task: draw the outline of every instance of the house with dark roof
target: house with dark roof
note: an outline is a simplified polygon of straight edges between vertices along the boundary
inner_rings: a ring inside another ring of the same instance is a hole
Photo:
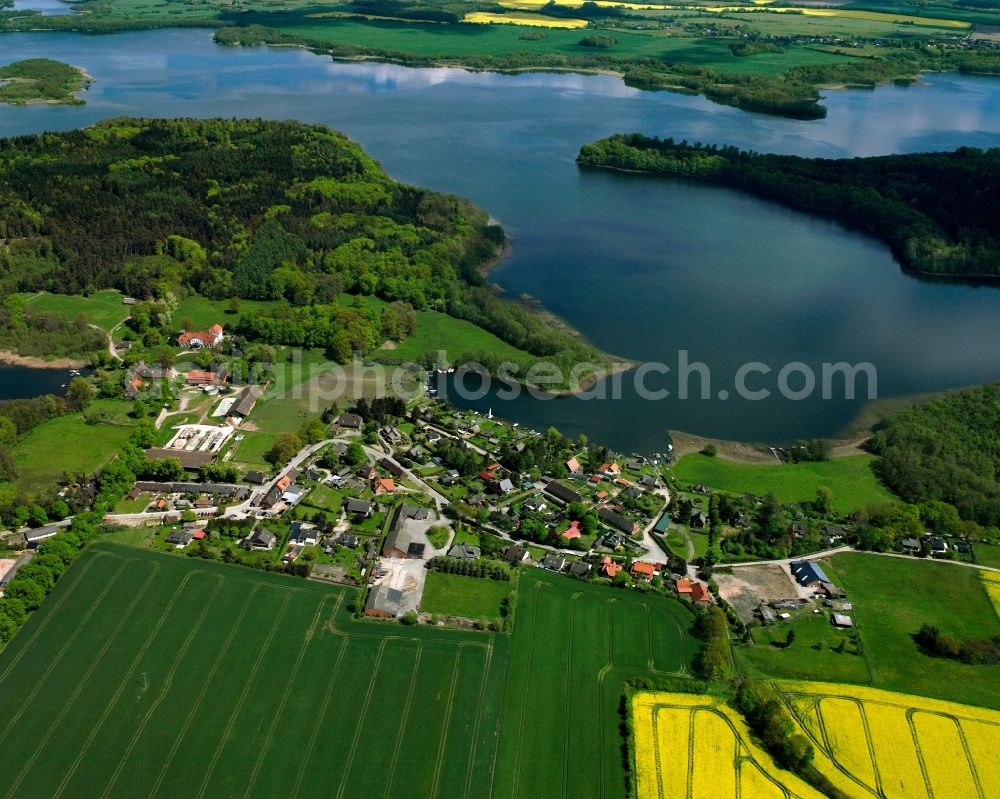
[[[582,495],[576,491],[556,481],[551,481],[545,486],[544,491],[553,497],[565,503],[569,504],[583,501]]]
[[[289,543],[301,546],[314,546],[317,542],[317,529],[315,525],[310,523],[300,521],[292,522]]]
[[[341,546],[353,549],[357,547],[360,542],[360,538],[356,535],[346,533],[342,533],[335,539],[335,543]]]
[[[423,521],[429,518],[430,514],[427,508],[400,504],[396,509],[391,520],[389,532],[383,545],[382,552],[383,556],[410,559],[422,559],[424,555],[425,545],[422,534],[408,522],[412,521]]]
[[[565,556],[557,553],[548,553],[543,559],[539,565],[541,568],[556,572],[560,572],[564,568],[566,561]]]
[[[465,544],[453,546],[447,553],[448,557],[466,560],[471,560],[478,559],[481,555],[481,549],[476,546]]]
[[[805,587],[819,588],[824,583],[832,583],[826,575],[821,566],[813,562],[800,560],[801,561],[793,561],[790,565],[791,574],[799,584]]]
[[[385,618],[395,618],[400,614],[403,595],[401,591],[381,584],[372,589],[365,606],[365,615],[370,617]]]
[[[353,497],[349,497],[344,500],[344,507],[347,514],[354,517],[368,518],[371,514],[374,507],[374,503],[368,500]]]
[[[261,386],[253,385],[243,389],[229,412],[230,416],[242,419],[246,418],[250,414],[263,392]]]
[[[337,424],[343,429],[354,430],[359,430],[363,427],[364,421],[360,415],[352,413],[345,412],[338,419]]]
[[[258,527],[248,536],[243,540],[242,544],[243,548],[252,550],[263,551],[269,551],[273,549],[277,541],[276,535],[265,527]]]
[[[185,530],[177,530],[168,535],[164,542],[173,545],[177,548],[184,548],[190,543],[193,538],[193,533]]]
[[[584,578],[588,576],[592,568],[591,564],[582,560],[576,560],[570,564],[569,573],[573,576],[579,578]]]
[[[597,512],[598,517],[607,524],[628,535],[630,535],[638,529],[638,525],[630,520],[613,511],[606,506],[602,506]]]
[[[501,553],[505,561],[514,566],[518,565],[528,559],[528,552],[521,544],[511,544],[501,550]]]
[[[248,470],[244,476],[244,480],[249,483],[256,485],[262,485],[268,481],[268,475],[266,472],[258,470]]]

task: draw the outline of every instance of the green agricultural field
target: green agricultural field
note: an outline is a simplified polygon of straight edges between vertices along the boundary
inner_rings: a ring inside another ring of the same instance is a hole
[[[121,293],[111,290],[97,291],[88,296],[54,294],[47,292],[20,295],[25,301],[28,312],[47,313],[72,320],[82,313],[88,323],[110,331],[129,317],[129,307],[124,305]]]
[[[895,498],[876,478],[872,470],[874,456],[864,455],[833,459],[828,461],[778,465],[747,465],[698,454],[689,454],[679,460],[673,470],[679,480],[692,484],[703,483],[716,489],[738,493],[748,492],[761,496],[773,493],[780,502],[789,503],[812,500],[819,486],[829,487],[833,495],[833,508],[839,512],[850,512],[870,504],[890,501]]]
[[[425,587],[421,602],[421,610],[429,613],[444,614],[473,618],[492,620],[499,620],[501,603],[515,588],[516,583],[431,571],[427,576]]]
[[[70,414],[44,422],[29,433],[14,446],[13,452],[18,472],[16,487],[30,495],[52,488],[66,473],[93,473],[119,451],[131,433],[131,421],[125,416],[131,404],[113,400],[98,400],[88,408],[88,414],[105,414],[107,421],[88,424],[81,413]]]
[[[527,40],[520,38],[525,29],[518,25],[443,24],[333,18],[311,19],[293,16],[286,20],[276,16],[267,16],[260,21],[286,33],[319,41],[398,51],[423,57],[436,58],[482,56],[503,57],[513,53],[534,53],[540,55],[587,56],[589,50],[578,43],[585,34],[582,30],[547,29],[548,37],[540,40]],[[846,60],[845,56],[797,47],[778,57],[736,57],[729,49],[730,40],[720,38],[684,37],[652,30],[628,31],[617,29],[611,32],[619,43],[607,53],[617,56],[661,59],[675,63],[695,64],[721,70],[776,75],[793,66],[808,64],[828,64]],[[717,25],[720,21],[718,14],[692,12],[708,24]]]
[[[118,797],[329,797],[339,799],[367,796],[484,797],[489,795],[495,766],[498,716],[509,642],[506,636],[354,621],[346,607],[358,599],[355,591],[219,564],[101,543],[90,546],[0,657],[0,756],[5,796]]]
[[[536,797],[613,798],[626,796],[619,714],[623,682],[629,678],[687,674],[697,646],[686,634],[692,620],[689,611],[676,601],[593,585],[529,569],[521,574],[502,715],[499,764],[493,794],[498,799],[532,799]]]
[[[853,613],[864,643],[864,655],[871,673],[873,687],[922,695],[971,704],[1000,708],[1000,666],[973,666],[920,654],[911,637],[925,621],[958,638],[1000,635],[1000,624],[976,569],[947,563],[845,552],[828,561],[830,577],[846,590],[855,608]]]

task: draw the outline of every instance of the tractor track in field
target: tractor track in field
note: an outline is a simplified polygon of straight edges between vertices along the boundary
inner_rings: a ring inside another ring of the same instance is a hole
[[[195,713],[200,707],[208,688],[239,629],[260,586],[256,584],[247,597],[237,618],[212,666],[202,679],[202,686],[180,731],[165,759],[157,780],[150,793],[151,797],[155,795],[170,764],[186,734]],[[111,780],[102,795],[102,799],[106,799],[111,793],[127,758],[139,739],[139,735],[151,716],[155,705],[146,716],[112,776]]]
[[[318,625],[326,603],[326,599],[322,598],[318,605],[311,623],[307,630],[292,669],[288,673],[285,688],[281,694],[281,700],[276,710],[272,715],[271,723],[252,772],[250,781],[244,793],[245,797],[252,795],[260,771],[272,742],[275,730],[291,695],[290,686],[294,684],[307,650]],[[339,606],[342,595],[340,595],[334,609],[334,614]]]
[[[53,721],[32,755],[23,765],[18,777],[9,787],[6,797],[10,797],[16,795],[19,785],[42,753],[48,741],[80,694],[108,650],[124,627],[136,606],[153,580],[158,570],[154,569],[123,613],[111,634],[100,649],[87,671],[80,678],[76,688],[64,705],[61,711]],[[181,586],[179,586],[171,600],[173,602],[179,594]],[[44,684],[39,680],[39,685]]]
[[[171,611],[175,601],[173,597],[153,631],[147,638],[112,698],[106,705],[98,721],[92,728],[71,767],[54,795],[54,799],[60,797],[85,756],[91,745],[127,686],[128,681],[151,646]],[[137,736],[153,711],[165,698],[171,688],[176,671],[179,665],[208,615],[214,601],[225,581],[221,575],[193,570],[191,574],[206,574],[218,580],[211,595],[204,604],[200,614],[174,659],[171,667],[166,675],[158,697],[152,704],[135,736]],[[184,587],[188,581],[186,577],[178,590]],[[125,759],[120,757],[119,764]]]
[[[225,744],[229,737],[236,720],[250,692],[251,687],[262,664],[266,653],[277,631],[292,594],[288,592],[283,600],[280,610],[275,616],[267,637],[251,669],[246,682],[246,686],[237,703],[230,715],[201,783],[196,799],[202,799],[213,774]]]

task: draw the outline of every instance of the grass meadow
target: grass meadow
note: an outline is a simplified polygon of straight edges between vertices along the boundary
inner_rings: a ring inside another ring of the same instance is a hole
[[[500,618],[501,602],[516,588],[516,583],[431,571],[427,575],[424,592],[421,601],[421,610],[429,613],[454,615],[489,620],[496,620]]]
[[[71,320],[82,314],[87,322],[110,331],[126,319],[129,315],[129,307],[123,304],[123,297],[120,292],[112,290],[96,291],[89,296],[53,294],[48,292],[20,295],[25,301],[27,311],[39,313],[48,313]]]
[[[326,796],[336,799],[366,796],[488,797],[495,763],[498,714],[508,641],[505,636],[355,622],[345,608],[358,597],[354,591],[220,564],[100,543],[90,546],[0,657],[0,767],[6,775],[3,796],[121,797]]]
[[[132,421],[126,416],[131,404],[115,400],[96,400],[88,407],[88,414],[97,415],[105,419],[89,425],[81,413],[74,413],[52,419],[41,424],[16,443],[12,450],[18,472],[16,488],[27,493],[34,494],[49,489],[61,480],[65,473],[94,473],[114,455],[130,437]]]
[[[698,454],[690,454],[681,458],[672,471],[682,482],[707,484],[719,490],[741,493],[749,492],[762,497],[772,492],[780,502],[789,503],[813,500],[818,487],[829,486],[833,496],[833,509],[839,512],[848,512],[876,503],[891,501],[895,498],[876,478],[872,469],[875,458],[869,455],[861,455],[816,462],[794,464],[756,465],[743,464]]]

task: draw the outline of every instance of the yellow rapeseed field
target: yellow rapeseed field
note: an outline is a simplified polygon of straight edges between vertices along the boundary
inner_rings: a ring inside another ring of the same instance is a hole
[[[822,795],[795,775],[777,767],[768,754],[753,742],[742,718],[737,712],[712,697],[649,691],[635,694],[631,701],[638,799],[685,799],[690,796],[726,799],[739,796],[743,799],[820,799]]]
[[[812,739],[816,752],[814,767],[847,796],[865,798],[881,796],[891,799],[963,799],[973,797],[1000,799],[1000,711],[857,686],[806,682],[778,682],[776,687],[785,697],[803,732]]]
[[[1000,615],[1000,572],[981,571],[980,574],[991,600],[999,617]]]
[[[510,24],[552,28],[576,29],[588,26],[588,21],[580,19],[558,18],[535,14],[518,12],[502,14],[483,12],[473,12],[465,15],[461,21],[468,23],[483,24]]]

